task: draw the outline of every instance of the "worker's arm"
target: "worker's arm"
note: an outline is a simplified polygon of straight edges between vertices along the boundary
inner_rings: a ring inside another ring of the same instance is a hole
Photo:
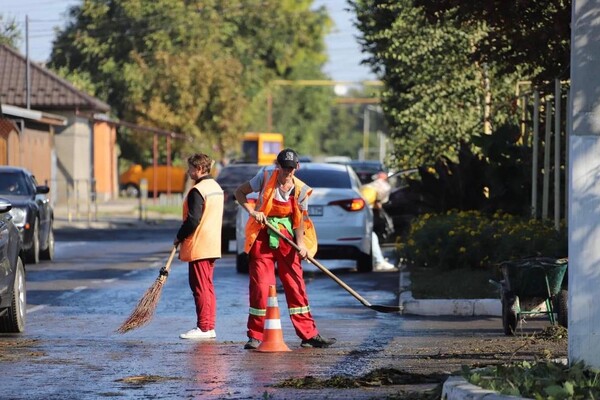
[[[204,199],[197,189],[193,188],[188,194],[187,202],[188,204],[188,214],[186,219],[181,226],[174,241],[175,246],[184,240],[189,236],[193,234],[198,226],[202,216],[204,207]]]
[[[254,210],[254,207],[250,205],[247,199],[247,195],[254,192],[249,182],[245,182],[235,189],[234,194],[237,201],[245,211],[249,213],[250,217],[255,218],[258,222],[262,223],[266,222],[266,216],[262,212]]]

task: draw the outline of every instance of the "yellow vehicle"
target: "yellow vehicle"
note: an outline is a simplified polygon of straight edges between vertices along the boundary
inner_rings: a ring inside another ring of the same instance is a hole
[[[186,188],[187,178],[185,169],[181,167],[162,165],[158,165],[155,169],[152,165],[144,169],[140,164],[133,164],[123,173],[119,177],[119,185],[122,192],[128,197],[140,197],[140,183],[142,179],[146,179],[148,186],[147,188],[149,197],[153,195],[155,188],[155,174],[156,176],[156,188],[157,194],[164,193],[184,193]]]
[[[274,163],[278,154],[283,148],[283,135],[280,133],[266,133],[246,132],[243,139],[242,146],[243,161],[249,163],[254,163],[260,165],[269,165]]]

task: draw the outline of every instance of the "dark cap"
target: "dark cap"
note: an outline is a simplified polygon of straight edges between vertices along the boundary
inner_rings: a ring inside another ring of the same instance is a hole
[[[297,163],[298,165],[299,159],[298,155],[293,149],[287,148],[279,153],[277,157],[277,161],[280,166],[284,168],[297,168]]]

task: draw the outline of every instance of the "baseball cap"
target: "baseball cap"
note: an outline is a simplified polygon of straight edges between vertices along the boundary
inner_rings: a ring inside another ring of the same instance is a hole
[[[279,153],[277,157],[277,161],[281,167],[286,168],[297,168],[297,163],[298,165],[299,159],[298,155],[293,149],[287,148]]]

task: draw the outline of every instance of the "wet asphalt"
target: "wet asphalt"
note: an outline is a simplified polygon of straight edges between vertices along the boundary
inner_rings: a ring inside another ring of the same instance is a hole
[[[179,261],[174,262],[154,317],[148,325],[126,334],[114,332],[133,309],[144,292],[154,281],[167,258],[178,223],[173,221],[144,225],[137,224],[116,229],[57,229],[56,261],[27,266],[28,308],[26,332],[20,335],[0,334],[0,399],[100,399],[113,397],[128,399],[234,399],[395,398],[404,392],[429,390],[436,385],[365,385],[353,388],[278,388],[285,380],[312,377],[323,380],[338,376],[359,377],[381,368],[401,368],[407,371],[458,371],[460,364],[425,365],[437,362],[417,357],[417,352],[435,353],[457,341],[470,340],[475,337],[502,337],[499,318],[424,318],[378,313],[365,307],[332,280],[314,269],[305,273],[312,312],[322,336],[338,338],[336,345],[327,349],[302,349],[288,318],[282,289],[278,285],[278,297],[284,341],[293,351],[288,353],[261,353],[245,350],[248,288],[247,275],[235,273],[235,256],[227,255],[216,263],[215,282],[217,297],[217,339],[200,342],[179,339],[179,334],[194,327],[195,317],[193,302],[187,281],[187,265]],[[326,267],[343,266],[332,270],[336,275],[373,304],[398,305],[399,272],[377,272],[362,274],[333,261],[322,261]]]

